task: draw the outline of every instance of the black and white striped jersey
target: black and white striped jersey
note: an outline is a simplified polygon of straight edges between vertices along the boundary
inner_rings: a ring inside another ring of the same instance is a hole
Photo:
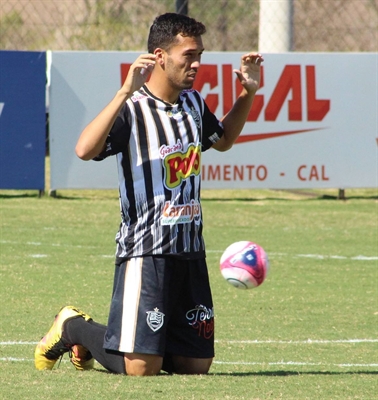
[[[121,223],[116,238],[117,247],[116,256],[119,261],[127,258],[145,255],[173,255],[188,258],[199,258],[205,256],[205,247],[202,235],[202,215],[200,202],[201,168],[201,153],[211,147],[223,135],[223,125],[210,111],[200,94],[194,90],[186,90],[182,92],[177,103],[173,105],[166,103],[152,94],[144,85],[129,98],[118,116],[106,141],[106,149],[94,160],[101,160],[110,155],[117,155],[120,195]]]

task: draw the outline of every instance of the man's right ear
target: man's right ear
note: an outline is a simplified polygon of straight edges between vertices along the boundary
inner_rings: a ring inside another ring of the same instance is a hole
[[[156,63],[163,67],[165,63],[165,52],[164,50],[160,48],[156,48],[154,52],[154,53],[156,57]]]

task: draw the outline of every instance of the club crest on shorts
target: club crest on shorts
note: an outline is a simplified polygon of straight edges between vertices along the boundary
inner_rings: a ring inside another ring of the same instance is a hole
[[[161,312],[160,312],[158,308],[155,308],[154,311],[147,311],[147,316],[146,320],[148,325],[152,331],[156,332],[158,330],[163,326],[164,322],[164,318],[165,314]]]

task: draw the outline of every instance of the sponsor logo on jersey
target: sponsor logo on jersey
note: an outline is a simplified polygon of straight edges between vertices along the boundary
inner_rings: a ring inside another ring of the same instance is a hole
[[[151,330],[155,332],[161,328],[163,326],[165,314],[161,312],[160,312],[158,308],[156,308],[152,311],[147,311],[147,320],[146,318],[147,324]]]
[[[210,339],[214,333],[214,308],[208,308],[203,305],[198,305],[193,309],[189,310],[186,314],[186,318],[191,326],[198,331],[198,336],[202,336],[206,339]]]
[[[169,201],[165,202],[163,210],[162,220],[161,221],[162,225],[170,225],[191,223],[194,219],[195,222],[200,221],[201,213],[200,203],[194,199],[189,202],[191,203],[174,205]]]
[[[149,96],[139,93],[135,94],[131,97],[131,99],[133,102],[137,102],[143,99],[148,97]]]
[[[172,146],[167,146],[165,145],[160,148],[160,155],[163,159],[163,163],[165,174],[164,182],[166,187],[171,190],[181,185],[182,181],[191,176],[197,176],[200,174],[201,158],[201,154],[200,145],[190,144],[186,152],[182,152],[182,144],[179,139],[176,144]]]
[[[183,146],[180,139],[178,139],[175,145],[165,145],[161,146],[159,152],[160,152],[160,156],[163,160],[167,155],[180,151],[182,151],[183,147]]]

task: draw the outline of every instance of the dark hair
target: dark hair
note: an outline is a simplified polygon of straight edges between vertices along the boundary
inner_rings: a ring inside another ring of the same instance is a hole
[[[176,41],[176,37],[178,34],[189,37],[197,37],[206,33],[206,27],[201,23],[192,18],[181,14],[171,13],[167,13],[157,17],[150,28],[148,40],[148,52],[152,54],[157,47],[167,50]]]

